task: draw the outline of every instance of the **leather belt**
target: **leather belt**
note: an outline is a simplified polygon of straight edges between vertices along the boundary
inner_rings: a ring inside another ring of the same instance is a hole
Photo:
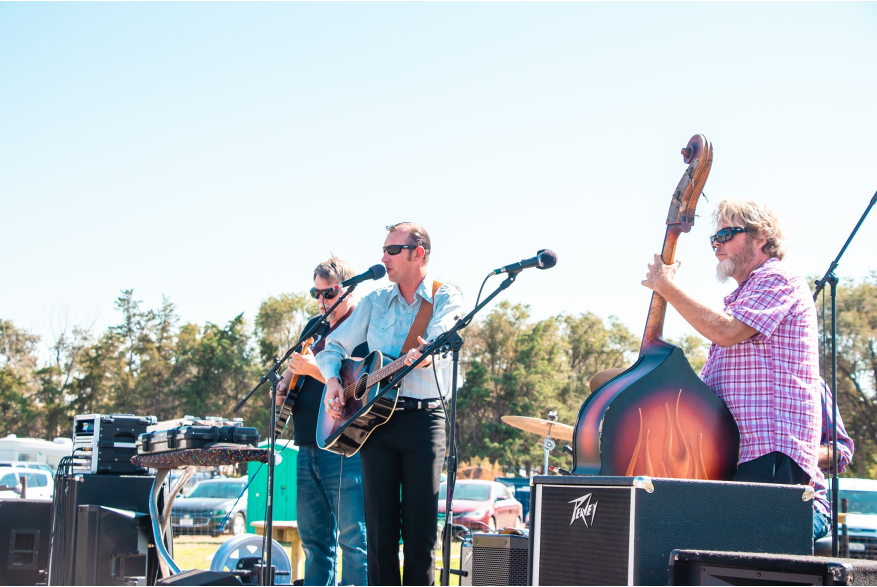
[[[395,411],[406,410],[429,409],[435,409],[441,407],[441,400],[437,398],[433,399],[425,399],[421,400],[410,398],[399,398],[396,404]]]

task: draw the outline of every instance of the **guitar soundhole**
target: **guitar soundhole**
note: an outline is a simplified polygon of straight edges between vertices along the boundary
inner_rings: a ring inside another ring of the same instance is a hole
[[[366,386],[367,374],[364,374],[357,382],[356,387],[354,391],[354,398],[357,400],[361,400],[367,391]]]

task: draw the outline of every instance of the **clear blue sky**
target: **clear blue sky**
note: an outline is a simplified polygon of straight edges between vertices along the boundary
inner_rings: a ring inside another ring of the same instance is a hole
[[[185,321],[224,323],[242,311],[250,321],[266,296],[309,288],[312,268],[332,251],[362,270],[379,261],[385,225],[409,219],[426,225],[433,239],[432,270],[438,278],[459,285],[470,306],[486,272],[551,247],[560,257],[555,270],[524,272],[504,299],[529,304],[536,319],[562,312],[616,315],[637,334],[642,331],[650,293],[639,285],[652,254],[660,248],[670,196],[685,167],[678,152],[696,132],[712,137],[716,157],[705,191],[711,203],[733,196],[765,199],[783,212],[791,240],[790,263],[804,274],[823,274],[877,189],[877,6],[873,3],[449,3],[0,3],[0,316],[47,337],[52,316],[63,312],[100,330],[117,321],[112,302],[125,287],[152,308],[167,294]],[[715,282],[707,217],[679,242],[683,283],[715,306],[732,287]],[[844,257],[838,275],[859,278],[877,268],[877,211]],[[673,337],[692,331],[671,311],[665,333]],[[702,200],[698,212],[708,216],[712,205]]]

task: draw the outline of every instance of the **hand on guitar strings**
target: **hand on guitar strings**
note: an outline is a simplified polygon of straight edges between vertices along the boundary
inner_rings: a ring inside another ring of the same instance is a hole
[[[326,384],[326,388],[324,396],[324,410],[333,418],[337,418],[341,416],[341,410],[344,405],[344,390],[338,378],[332,377]]]
[[[409,350],[407,354],[406,365],[412,365],[422,354],[419,349],[427,345],[429,343],[418,335],[418,341],[421,347]],[[428,366],[433,362],[433,357],[429,356],[420,363],[417,368],[423,368]]]
[[[672,287],[675,279],[676,273],[682,263],[678,260],[670,265],[665,265],[660,254],[654,254],[654,263],[648,264],[648,272],[645,279],[641,283],[648,288],[661,295],[667,291],[668,287]]]

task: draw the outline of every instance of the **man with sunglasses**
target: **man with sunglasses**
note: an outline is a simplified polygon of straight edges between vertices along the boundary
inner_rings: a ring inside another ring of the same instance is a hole
[[[428,357],[402,381],[396,411],[388,422],[374,430],[361,449],[368,539],[368,577],[370,585],[433,585],[439,485],[446,444],[446,421],[441,398],[448,392],[451,375],[449,359]],[[416,346],[448,330],[461,310],[461,297],[455,288],[434,281],[427,268],[431,248],[429,236],[423,227],[410,222],[389,226],[382,260],[392,286],[375,290],[364,298],[348,320],[328,337],[326,348],[317,361],[327,382],[324,398],[326,412],[338,418],[343,396],[339,375],[340,361],[351,353],[356,342],[366,339],[370,348],[394,357],[406,354],[409,365],[421,355]],[[399,537],[404,541],[404,577],[399,574]],[[422,323],[425,333],[417,332]],[[405,353],[405,346],[414,345]]]
[[[353,312],[356,303],[350,295],[328,316],[328,331],[317,338],[316,343],[305,354],[294,353],[278,387],[278,404],[282,406],[293,374],[304,376],[303,385],[296,400],[292,418],[294,426],[293,439],[298,448],[297,465],[297,521],[305,557],[305,585],[334,585],[338,569],[335,547],[335,531],[339,532],[338,542],[342,550],[342,575],[340,585],[365,585],[367,578],[367,557],[361,458],[357,455],[347,458],[318,448],[316,438],[317,417],[322,406],[324,379],[315,361],[325,347],[325,336],[335,331]],[[354,276],[354,269],[343,260],[333,257],[317,266],[313,274],[314,286],[310,291],[324,314],[334,303],[335,299],[343,290],[334,290],[333,286]],[[364,357],[369,353],[364,342],[352,350],[353,356]],[[306,325],[305,331],[317,320],[317,315]]]
[[[758,201],[725,200],[718,205],[714,218],[717,230],[710,240],[717,259],[717,277],[722,283],[732,277],[738,284],[737,289],[724,299],[724,311],[717,311],[691,297],[674,279],[681,263],[665,265],[658,254],[642,284],[664,297],[697,331],[713,343],[701,375],[703,380],[726,404],[734,416],[740,432],[740,450],[735,481],[824,485],[824,477],[818,465],[822,413],[821,400],[823,382],[819,374],[817,315],[811,292],[804,278],[792,272],[782,261],[785,254],[784,234],[775,210]],[[814,540],[826,531],[830,509],[824,493],[817,492],[815,501]]]

